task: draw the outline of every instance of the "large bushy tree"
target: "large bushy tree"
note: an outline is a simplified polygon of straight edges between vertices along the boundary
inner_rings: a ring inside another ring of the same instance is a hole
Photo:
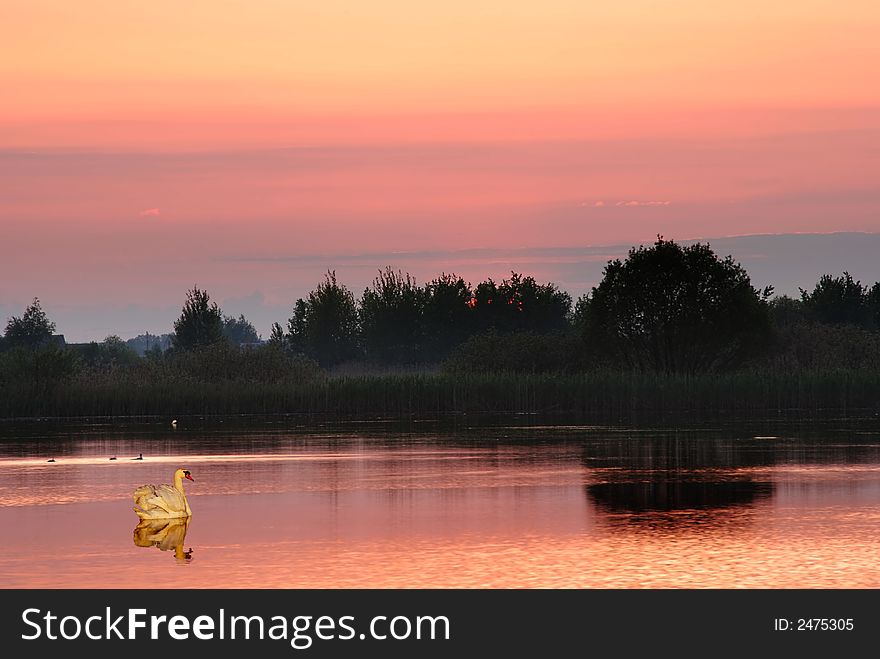
[[[425,300],[425,289],[418,286],[414,278],[399,271],[395,271],[389,266],[384,270],[380,270],[372,285],[364,291],[360,306],[360,321],[362,341],[366,355],[369,359],[390,363],[408,363],[431,360],[431,356],[423,352],[423,340],[424,336],[423,315]]]
[[[354,296],[348,288],[337,282],[335,271],[328,271],[323,280],[305,299],[299,299],[295,302],[293,316],[289,319],[287,341],[293,349],[315,359],[323,365],[333,365],[352,358],[358,354],[358,314]],[[285,342],[280,335],[276,337],[273,328],[273,336],[276,342]]]
[[[539,284],[533,277],[511,272],[510,277],[498,284],[490,278],[478,284],[474,292],[473,308],[474,316],[474,326],[478,332],[492,330],[503,333],[523,331],[545,333],[564,330],[567,326],[572,303],[569,293],[559,290],[553,283]]]
[[[685,247],[660,237],[651,247],[632,248],[624,261],[614,260],[607,263],[602,281],[593,289],[579,310],[583,317],[585,341],[593,354],[613,360],[633,369],[688,373],[706,371],[735,365],[766,345],[770,331],[767,305],[758,291],[753,288],[745,270],[729,256],[723,259],[717,257],[708,244],[696,244]]]
[[[45,344],[55,332],[55,323],[49,320],[40,303],[39,299],[35,297],[32,302],[25,310],[21,317],[11,317],[7,323],[4,335],[5,340],[4,345],[10,348],[18,347],[27,348],[35,348]]]
[[[836,324],[843,324],[866,325],[872,322],[869,304],[869,293],[867,287],[862,285],[860,281],[855,281],[848,272],[844,272],[842,276],[836,277],[826,274],[822,276],[811,291],[800,289],[802,302],[807,310],[820,322]]]
[[[424,347],[427,358],[431,361],[438,360],[447,354],[450,349],[467,339],[473,333],[472,312],[472,303],[473,293],[470,285],[457,275],[444,273],[424,286],[423,309]]]
[[[174,323],[174,333],[172,339],[175,348],[186,350],[201,348],[220,342],[224,339],[222,313],[217,304],[211,301],[208,292],[195,286],[188,293],[180,316]]]

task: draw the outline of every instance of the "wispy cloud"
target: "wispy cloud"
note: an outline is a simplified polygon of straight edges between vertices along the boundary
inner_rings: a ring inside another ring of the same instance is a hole
[[[644,201],[640,200],[621,200],[613,203],[613,206],[620,207],[646,207],[669,206],[672,201],[664,200],[648,200]],[[608,205],[604,200],[598,200],[591,203],[586,201],[580,203],[580,207],[604,208]]]
[[[149,208],[139,212],[139,217],[157,217],[161,214],[159,208]]]

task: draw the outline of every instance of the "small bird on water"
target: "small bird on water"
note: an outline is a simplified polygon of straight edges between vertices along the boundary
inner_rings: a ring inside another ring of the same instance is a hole
[[[177,427],[178,421],[175,419],[171,421],[171,424],[172,428],[176,429]]]
[[[47,462],[52,463],[56,462],[54,458],[52,458],[47,461]]]
[[[110,461],[114,461],[118,459],[117,458],[116,456],[113,456],[109,458]]]
[[[143,460],[143,456],[141,452],[138,457],[134,458],[131,459],[133,460]]]

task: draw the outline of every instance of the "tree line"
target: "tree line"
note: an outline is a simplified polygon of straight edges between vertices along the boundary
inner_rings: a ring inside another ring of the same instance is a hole
[[[312,358],[328,367],[356,358],[386,364],[436,363],[446,357],[451,350],[473,336],[490,331],[506,333],[521,332],[559,332],[568,329],[572,298],[551,283],[540,284],[532,277],[515,273],[500,282],[488,279],[473,287],[455,274],[443,274],[421,287],[409,274],[388,267],[380,272],[358,301],[344,284],[339,283],[333,271],[328,272],[321,283],[305,298],[297,299],[286,328],[277,323],[273,327],[270,342]]]
[[[631,249],[625,258],[608,261],[600,282],[577,301],[556,286],[516,272],[498,282],[490,278],[474,286],[455,274],[442,274],[421,286],[410,274],[386,267],[358,297],[330,271],[308,295],[295,301],[288,321],[274,324],[265,346],[247,318],[226,316],[206,291],[194,286],[188,293],[170,336],[170,348],[164,352],[161,337],[143,336],[148,359],[162,359],[164,355],[226,351],[267,352],[258,358],[271,361],[273,355],[311,360],[325,368],[356,361],[389,366],[443,364],[448,371],[570,372],[597,369],[687,374],[723,371],[759,364],[795,368],[880,366],[880,284],[863,285],[848,274],[822,276],[812,289],[801,289],[799,297],[775,296],[772,287],[756,290],[743,266],[730,257],[720,258],[707,243],[684,246],[659,237],[654,244]],[[55,329],[36,298],[21,317],[9,318],[0,347],[3,353],[26,353],[59,351],[50,341]],[[116,336],[79,349],[76,359],[105,367],[131,365],[140,356]]]

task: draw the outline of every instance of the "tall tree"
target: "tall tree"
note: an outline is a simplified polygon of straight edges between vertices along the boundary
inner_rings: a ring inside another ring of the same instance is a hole
[[[409,363],[430,360],[430,356],[423,351],[424,328],[422,324],[426,290],[418,286],[414,278],[399,271],[395,271],[389,266],[384,270],[380,270],[371,287],[365,290],[361,299],[360,312],[361,335],[367,358],[389,363]]]
[[[571,310],[572,302],[570,295],[566,292],[562,291],[552,283],[538,284],[532,276],[525,276],[511,271],[511,277],[502,281],[499,287],[499,294],[505,303],[502,308],[506,310],[508,319],[507,324],[514,331],[552,332],[564,329],[567,325],[567,317]]]
[[[39,299],[35,297],[32,302],[25,310],[24,314],[20,317],[11,317],[8,321],[4,333],[6,347],[13,347],[36,348],[46,343],[54,333],[56,327],[54,322],[50,321],[41,306]]]
[[[308,295],[307,299],[299,299],[295,302],[293,315],[288,322],[288,340],[293,349],[313,358],[323,365],[333,365],[352,358],[358,354],[358,315],[354,296],[348,288],[337,282],[335,271],[327,271],[323,281]]]
[[[504,304],[499,295],[498,286],[492,278],[488,278],[475,287],[471,305],[473,313],[472,324],[476,333],[484,333],[488,331],[501,331],[503,327],[503,317],[506,310],[500,308]]]
[[[844,272],[842,276],[836,277],[826,274],[821,277],[811,292],[800,289],[802,302],[808,311],[812,313],[817,320],[827,323],[865,325],[870,323],[870,309],[868,305],[868,289],[858,281],[854,280],[848,272]]]
[[[866,295],[867,304],[869,309],[874,328],[880,330],[880,282],[876,282],[868,291]]]
[[[475,290],[473,304],[476,328],[481,331],[493,329],[499,332],[527,331],[542,333],[560,331],[566,328],[572,304],[571,296],[551,283],[539,284],[533,277],[511,272],[510,278],[504,280],[498,285],[491,278],[480,283]]]
[[[428,360],[433,361],[442,359],[451,348],[463,342],[473,333],[472,318],[472,307],[473,292],[470,285],[456,275],[443,273],[424,287],[423,314],[424,340],[425,353]]]
[[[770,330],[767,304],[753,287],[745,270],[730,257],[720,260],[707,244],[696,244],[685,247],[659,237],[652,247],[631,248],[625,261],[614,260],[607,263],[602,281],[592,291],[580,310],[583,316],[587,346],[594,354],[608,356],[634,369],[690,373],[729,367],[736,364],[767,343]]]
[[[224,340],[222,314],[217,304],[210,301],[209,293],[194,286],[188,293],[180,316],[174,323],[174,333],[172,338],[174,347],[179,349],[188,350],[209,346]]]

